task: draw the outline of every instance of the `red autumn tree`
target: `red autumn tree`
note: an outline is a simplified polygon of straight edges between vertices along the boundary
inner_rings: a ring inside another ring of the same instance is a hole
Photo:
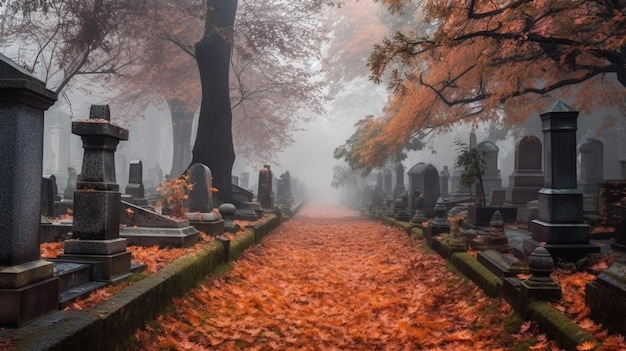
[[[370,56],[369,63],[375,81],[381,82],[388,75],[390,88],[394,91],[384,115],[379,118],[377,136],[369,139],[356,153],[364,165],[374,167],[384,162],[380,155],[370,152],[373,147],[385,148],[390,155],[402,148],[408,141],[429,130],[444,131],[462,121],[496,121],[505,125],[520,124],[535,111],[544,109],[557,98],[577,100],[575,106],[586,112],[598,106],[617,106],[624,110],[626,23],[626,4],[622,1],[512,0],[502,1],[472,0],[460,2],[437,0],[428,0],[413,15],[425,16],[426,22],[419,31],[402,30],[378,44]],[[407,0],[385,0],[386,4],[395,11],[402,12]]]

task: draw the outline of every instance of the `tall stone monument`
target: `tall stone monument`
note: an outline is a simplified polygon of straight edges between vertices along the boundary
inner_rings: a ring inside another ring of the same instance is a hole
[[[128,130],[120,127],[110,122],[110,110],[108,105],[91,105],[89,120],[72,121],[72,133],[81,136],[84,152],[81,173],[78,178],[76,190],[74,194],[74,216],[72,232],[72,237],[80,240],[68,240],[64,242],[64,254],[60,256],[64,259],[77,260],[88,260],[101,262],[103,266],[103,277],[112,282],[123,280],[130,275],[131,261],[131,253],[126,250],[128,240],[119,236],[120,220],[121,194],[116,180],[115,163],[115,152],[120,140],[128,140]]]
[[[42,179],[44,111],[54,104],[57,97],[55,93],[46,89],[45,84],[0,53],[0,165],[0,244],[0,327],[20,327],[33,320],[58,309],[59,293],[59,279],[53,276],[53,263],[41,259],[39,245],[41,186]]]
[[[400,163],[396,166],[396,185],[394,189],[394,197],[397,198],[401,198],[404,194],[406,190],[404,180],[404,174],[405,170],[404,166]]]
[[[532,252],[539,243],[546,243],[543,245],[553,257],[571,261],[580,259],[588,253],[600,252],[600,248],[596,245],[589,244],[589,226],[583,222],[583,202],[582,193],[577,190],[576,145],[577,120],[579,112],[559,100],[551,111],[541,114],[542,127],[544,140],[544,187],[539,191],[538,198],[539,207],[538,218],[532,221],[531,227],[534,245],[530,241],[525,242],[525,249],[527,253]]]

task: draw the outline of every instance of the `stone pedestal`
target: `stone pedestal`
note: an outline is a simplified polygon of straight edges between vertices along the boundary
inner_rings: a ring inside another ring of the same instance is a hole
[[[541,114],[542,128],[544,136],[544,188],[538,193],[538,219],[532,221],[531,227],[534,243],[525,243],[525,249],[530,250],[538,246],[540,242],[545,242],[544,246],[553,257],[569,261],[576,261],[589,253],[600,252],[600,247],[589,243],[589,226],[584,224],[582,194],[577,189],[576,152],[576,136],[578,112],[559,100],[550,112]]]
[[[114,153],[120,140],[128,140],[128,130],[110,123],[110,111],[108,105],[92,105],[89,120],[72,121],[72,132],[80,136],[83,142],[84,154],[81,172],[77,182],[77,188],[74,194],[74,216],[72,234],[73,238],[81,240],[69,240],[64,243],[64,254],[59,257],[66,260],[95,261],[101,262],[103,266],[103,277],[112,282],[121,280],[130,275],[131,261],[131,255],[126,250],[127,240],[119,237],[121,197],[119,186],[116,182]]]
[[[37,318],[58,309],[59,291],[58,278],[53,277],[53,264],[46,261],[40,260],[39,239],[43,153],[43,139],[44,113],[56,100],[56,94],[46,89],[44,84],[11,60],[0,54],[0,165],[0,265],[0,327],[20,327]]]

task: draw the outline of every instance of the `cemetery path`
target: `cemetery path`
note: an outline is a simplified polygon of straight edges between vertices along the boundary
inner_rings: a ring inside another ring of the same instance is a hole
[[[535,337],[526,322],[519,333],[521,320],[511,324],[506,332],[503,320],[514,314],[502,300],[488,298],[472,283],[462,279],[447,269],[444,260],[426,248],[425,244],[406,235],[403,231],[360,218],[355,213],[342,208],[321,209],[309,206],[293,219],[283,224],[261,243],[247,250],[229,273],[219,278],[211,278],[184,298],[175,301],[175,310],[172,314],[160,316],[157,322],[136,333],[137,348],[148,350],[204,350],[208,349],[311,350],[504,350],[513,345]],[[539,336],[539,343],[549,344]]]

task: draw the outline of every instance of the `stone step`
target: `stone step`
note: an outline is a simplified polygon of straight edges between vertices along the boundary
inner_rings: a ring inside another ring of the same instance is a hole
[[[54,259],[50,260],[54,265],[53,271],[55,276],[59,277],[59,303],[61,308],[78,298],[85,297],[93,291],[109,283],[103,279],[103,272],[102,263],[91,261],[74,261],[59,259]]]

